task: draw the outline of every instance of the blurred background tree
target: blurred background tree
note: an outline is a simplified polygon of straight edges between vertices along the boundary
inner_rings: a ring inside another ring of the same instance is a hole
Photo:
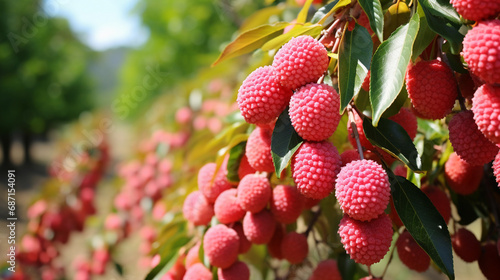
[[[0,112],[0,134],[4,159],[2,164],[11,165],[10,151],[13,135],[18,134],[22,135],[24,148],[24,162],[28,164],[31,160],[29,151],[33,136],[45,134],[50,128],[78,117],[80,113],[93,107],[92,83],[87,71],[89,61],[93,54],[89,48],[79,41],[71,29],[66,19],[51,17],[42,10],[42,0],[20,0],[18,1],[1,1],[0,6],[0,64],[0,104],[4,105]]]

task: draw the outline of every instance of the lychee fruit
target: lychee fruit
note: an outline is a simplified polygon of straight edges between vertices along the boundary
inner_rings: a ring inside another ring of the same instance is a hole
[[[338,268],[337,261],[332,259],[326,259],[328,260],[321,261],[316,267],[313,272],[313,273],[309,279],[310,280],[342,280],[342,278],[340,272]]]
[[[459,194],[463,195],[467,195],[472,193],[477,190],[481,181],[483,173],[483,167],[479,165],[480,166],[474,166],[469,164],[463,160],[455,153],[450,154],[449,158],[444,167],[445,178],[447,183],[450,188]]]
[[[185,267],[188,268],[197,263],[201,263],[201,261],[199,258],[200,241],[191,248],[189,250],[186,256],[185,263]]]
[[[255,213],[260,211],[265,208],[270,200],[272,194],[272,190],[271,185],[267,177],[257,174],[249,174],[244,177],[240,182],[237,189],[237,201],[243,210]]]
[[[308,247],[307,238],[304,234],[300,234],[296,232],[290,232],[284,236],[281,245],[281,250],[284,258],[292,264],[296,264],[300,263],[307,257],[308,251]]]
[[[246,122],[253,124],[259,124],[268,123],[276,119],[287,106],[293,91],[281,86],[275,75],[273,74],[274,70],[272,66],[265,66],[257,69],[250,74],[243,82],[238,91],[237,102],[240,110]]]
[[[499,188],[500,188],[500,151],[495,157],[492,168],[493,168],[493,173],[494,175]]]
[[[214,203],[218,196],[224,191],[231,188],[231,185],[226,176],[227,174],[226,164],[223,164],[217,171],[217,167],[216,163],[211,162],[206,164],[199,170],[198,175],[198,185],[199,189],[207,199],[210,203]]]
[[[496,244],[491,242],[483,245],[481,254],[478,260],[478,264],[480,269],[484,276],[488,279],[499,279],[500,275],[500,257],[497,248]]]
[[[250,250],[252,244],[247,238],[244,234],[243,225],[239,222],[235,222],[237,223],[233,223],[230,227],[236,231],[238,235],[240,242],[239,250],[239,254],[244,254]]]
[[[407,176],[407,167],[404,165],[397,165],[394,169],[394,175],[400,176],[406,178]]]
[[[500,2],[495,0],[484,1],[480,0],[451,0],[450,2],[459,14],[464,18],[468,20],[475,21],[479,21],[490,18],[496,16],[500,13]]]
[[[349,149],[351,150],[346,150],[340,154],[342,164],[341,167],[342,167],[351,162],[357,160],[361,159],[360,158],[359,152],[355,149]]]
[[[340,97],[333,87],[326,84],[321,84],[311,83],[302,87],[291,97],[290,102],[289,114],[293,126],[296,131],[304,140],[313,141],[320,141],[325,140],[331,136],[335,131],[339,123],[341,116],[339,112],[340,108]]]
[[[443,218],[446,223],[448,222],[451,217],[451,205],[450,200],[445,192],[436,186],[425,185],[421,187],[422,192],[427,195],[427,196],[436,208]]]
[[[218,279],[221,280],[249,280],[250,276],[250,271],[246,263],[240,261],[236,261],[234,264],[227,268],[223,269],[219,268],[218,271]]]
[[[367,75],[366,75],[361,87],[363,87],[361,88],[367,92],[369,92],[370,85],[370,81],[371,71],[368,71]],[[365,16],[367,20],[366,13],[365,15]],[[364,14],[363,12],[362,14]],[[361,17],[360,18],[361,20]]]
[[[196,263],[189,268],[187,269],[186,273],[183,278],[183,280],[212,280],[212,274],[204,265],[200,263]]]
[[[252,167],[248,161],[246,154],[244,154],[241,159],[238,170],[238,176],[240,180],[246,175],[256,173],[256,170]]]
[[[473,118],[473,111],[462,111],[453,116],[453,117],[449,123],[449,139],[457,155],[471,165],[483,165],[493,160],[499,149],[499,148],[485,137],[478,128]]]
[[[400,110],[397,114],[390,117],[388,118],[391,120],[401,125],[408,134],[412,140],[416,137],[418,127],[417,118],[413,112],[407,108],[402,107]]]
[[[393,222],[398,228],[403,226],[404,225],[397,212],[395,208],[394,202],[392,196],[390,199],[390,209],[389,216]]]
[[[421,248],[408,231],[405,230],[398,238],[396,242],[396,246],[399,257],[402,263],[406,265],[409,268],[418,272],[423,272],[427,270],[430,264],[430,258],[425,251]]]
[[[368,221],[376,218],[386,210],[390,195],[390,185],[388,176],[383,167],[374,161],[370,160],[357,160],[349,163],[341,169],[337,177],[335,195],[339,203],[342,210],[352,218],[362,221]]]
[[[256,127],[256,129],[251,132],[247,141],[245,154],[251,167],[257,171],[264,172],[274,172],[274,167],[271,152],[271,135],[272,131],[260,127]]]
[[[273,190],[272,195],[270,211],[273,213],[275,220],[281,223],[286,224],[294,223],[300,215],[302,211],[303,207],[303,202],[302,195],[298,192],[297,188],[293,186],[281,185],[277,185]]]
[[[277,78],[284,87],[294,90],[302,86],[312,82],[316,82],[323,74],[327,70],[329,63],[329,58],[326,48],[318,41],[308,35],[303,35],[291,39],[289,42],[282,46],[275,56],[272,65],[274,69],[274,73]]]
[[[226,268],[232,265],[237,259],[240,243],[238,235],[234,230],[222,224],[219,224],[208,229],[204,236],[203,242],[203,246],[204,252],[208,259],[211,264],[220,268]]]
[[[371,265],[380,261],[385,255],[388,252],[391,245],[393,232],[392,227],[392,223],[390,219],[386,214],[382,214],[381,216],[368,222],[356,220],[346,215],[341,219],[338,232],[341,238],[341,242],[345,250],[356,263],[367,265]]]
[[[462,56],[467,63],[471,72],[487,83],[492,84],[500,84],[500,20],[492,20],[480,22],[470,30],[467,33],[463,41],[463,45]],[[495,2],[498,8],[500,5],[497,1],[483,1],[486,2]]]
[[[271,257],[275,258],[280,260],[284,258],[283,253],[281,249],[281,245],[283,238],[286,234],[286,231],[283,225],[278,223],[276,226],[274,233],[271,239],[267,244],[268,251]]]
[[[466,262],[472,262],[478,260],[481,254],[481,245],[480,243],[474,234],[465,228],[460,228],[451,236],[452,244],[453,249],[460,258]]]
[[[472,110],[474,115],[474,119],[480,131],[492,142],[496,144],[500,144],[500,87],[496,87],[486,84],[485,84],[477,89],[472,100],[473,102]]]
[[[183,214],[186,219],[191,222],[196,226],[203,225],[207,225],[212,218],[214,214],[213,205],[209,203],[204,195],[199,191],[194,191],[187,196],[184,202],[183,207]]]
[[[406,75],[406,88],[410,99],[416,111],[425,117],[431,119],[441,119],[451,112],[458,94],[456,81],[452,70],[443,62],[439,60],[423,61],[423,60],[408,68]]]
[[[239,205],[237,198],[237,189],[232,188],[224,191],[219,196],[216,201],[214,205],[214,209],[215,215],[220,222],[224,224],[228,224],[242,219],[246,213],[244,209]]]
[[[326,197],[334,190],[335,178],[340,170],[341,162],[340,156],[336,148],[332,143],[324,141],[322,142],[309,142],[305,141],[292,158],[292,176],[296,184],[299,191],[306,196],[315,199],[322,199]]]
[[[249,241],[255,244],[264,244],[268,243],[271,239],[275,230],[276,222],[272,214],[266,208],[260,212],[256,213],[247,212],[243,220],[243,229],[245,235]]]

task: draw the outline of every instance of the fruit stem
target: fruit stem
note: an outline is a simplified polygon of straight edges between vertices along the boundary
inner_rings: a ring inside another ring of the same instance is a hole
[[[361,161],[362,160],[364,159],[363,150],[362,146],[361,145],[357,128],[355,121],[354,123],[354,118],[351,105],[349,105],[348,108],[349,121],[353,132],[357,147],[358,152],[360,156]]]
[[[380,279],[383,279],[393,258],[394,254],[394,251],[396,247],[395,245],[393,246],[392,246],[388,262],[387,263],[381,276],[380,275]],[[397,232],[398,237],[399,236],[399,232]]]
[[[337,17],[336,19],[328,29],[324,32],[322,32],[323,34],[321,38],[319,40],[320,43],[323,43],[333,32],[336,28],[338,28],[341,23],[345,20],[344,15],[347,10],[350,10],[346,8],[335,17]]]
[[[311,231],[312,230],[315,223],[318,219],[321,214],[321,208],[319,208],[314,214],[305,232],[304,233],[306,236],[306,238]]]

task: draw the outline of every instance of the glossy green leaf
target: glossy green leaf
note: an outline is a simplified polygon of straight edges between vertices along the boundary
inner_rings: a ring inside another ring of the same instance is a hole
[[[430,13],[434,15],[445,19],[452,23],[457,25],[461,25],[461,20],[459,15],[456,10],[452,5],[450,1],[446,0],[419,0],[419,4],[426,7]]]
[[[292,37],[296,37],[302,35],[309,35],[315,37],[320,34],[323,29],[322,25],[316,24],[312,25],[308,23],[303,25],[297,25],[290,30],[286,33],[278,36],[270,40],[264,44],[261,48],[263,51],[267,51],[280,48],[283,45],[289,41]]]
[[[371,29],[372,29],[379,39],[380,42],[384,42],[383,41],[384,16],[381,4],[379,0],[359,0],[358,2],[367,16],[369,20]]]
[[[409,23],[398,28],[387,40],[382,43],[374,54],[371,68],[370,85],[370,101],[372,108],[373,125],[377,126],[379,120],[384,112],[394,101],[398,95],[403,85],[407,66],[410,60],[413,45],[419,26],[419,17],[416,13],[411,19]]]
[[[346,6],[350,4],[352,0],[335,0],[321,8],[316,12],[311,20],[311,23],[315,24],[316,23],[320,24],[324,26],[325,26],[332,22],[331,15],[341,8]]]
[[[230,149],[229,153],[229,157],[227,165],[227,179],[231,182],[238,182],[240,179],[238,173],[239,168],[241,160],[243,157],[245,153],[246,141],[242,142]]]
[[[370,35],[366,29],[360,25],[356,24],[353,31],[346,30],[339,49],[339,66],[338,71],[339,79],[340,105],[340,113],[342,113],[354,96],[358,93],[370,67],[372,55],[373,43]]]
[[[343,280],[353,280],[360,279],[366,276],[368,276],[368,273],[360,267],[361,266],[353,261],[348,254],[342,254],[338,256],[337,263],[338,268]]]
[[[242,33],[233,41],[227,45],[218,58],[212,65],[213,66],[225,60],[239,56],[253,51],[259,48],[268,41],[277,36],[282,34],[282,30],[290,23],[283,22],[279,22],[274,24],[260,26]]]
[[[436,34],[429,26],[426,19],[424,11],[423,12],[422,8],[420,4],[417,9],[420,19],[420,25],[418,33],[413,46],[412,56],[411,57],[412,61],[415,61],[418,56],[427,48],[436,36]]]
[[[429,199],[420,189],[403,177],[396,176],[391,172],[389,173],[391,184],[391,192],[393,197],[395,209],[406,228],[420,246],[431,258],[434,262],[450,279],[454,279],[453,257],[452,252],[451,240],[447,225],[443,218]]]
[[[389,108],[384,112],[382,116],[385,118],[390,118],[390,117],[395,115],[399,112],[406,102],[408,98],[408,94],[405,86],[404,85],[396,98]]]
[[[281,114],[276,122],[271,141],[271,147],[272,157],[277,178],[280,178],[282,172],[288,165],[293,155],[301,145],[303,141],[301,137],[297,133],[293,127],[288,113],[288,108],[286,108]]]
[[[300,24],[302,24],[306,22],[310,7],[313,1],[314,0],[306,0],[303,6],[296,19],[296,22]]]
[[[384,15],[384,24],[383,37],[388,38],[396,29],[405,24],[407,24],[411,16],[411,12],[409,8],[405,2],[399,1],[389,7]]]
[[[467,74],[468,72],[465,68],[463,62],[462,64],[461,56],[458,54],[445,53],[446,57],[451,68],[454,71],[461,74]]]
[[[383,118],[380,119],[379,126],[373,127],[368,117],[363,120],[363,129],[367,138],[372,144],[381,148],[399,159],[407,166],[414,171],[422,171],[421,159],[412,141],[412,140],[402,126],[391,120]]]

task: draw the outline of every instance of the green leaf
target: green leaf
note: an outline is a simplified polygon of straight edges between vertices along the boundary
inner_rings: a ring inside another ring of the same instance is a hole
[[[405,86],[404,85],[394,101],[388,109],[383,113],[382,117],[387,118],[388,118],[395,115],[399,112],[406,102],[408,98],[408,94]]]
[[[379,0],[359,0],[358,2],[367,16],[369,20],[371,28],[377,36],[380,42],[384,42],[383,41],[384,16],[381,4]]]
[[[450,1],[444,0],[419,0],[419,4],[426,7],[430,13],[434,15],[445,19],[452,23],[458,25],[462,25],[461,20],[459,15],[455,9],[452,5]]]
[[[462,62],[461,58],[462,57],[458,54],[445,53],[447,59],[452,70],[458,73],[463,74],[467,74],[468,72],[465,68]]]
[[[282,172],[288,165],[293,155],[301,145],[303,141],[301,137],[297,133],[293,127],[288,113],[288,108],[286,108],[281,114],[276,122],[271,141],[271,149],[273,161],[277,177],[280,178]]]
[[[368,117],[363,120],[363,129],[367,138],[372,144],[381,148],[399,159],[412,170],[417,172],[422,170],[421,159],[411,139],[402,126],[392,120],[381,118],[378,127],[373,127]]]
[[[405,2],[399,1],[389,7],[384,15],[384,23],[383,38],[387,38],[399,27],[407,23],[411,16],[411,12],[409,8]]]
[[[311,23],[315,24],[316,23],[323,25],[321,26],[326,26],[334,20],[329,17],[339,9],[348,5],[351,3],[351,0],[335,0],[321,8],[316,12],[311,20]]]
[[[113,261],[113,266],[114,264],[115,269],[120,276],[123,276],[124,275],[123,266],[117,262],[115,261]]]
[[[373,47],[373,43],[370,35],[366,29],[360,25],[356,24],[353,31],[346,30],[341,43],[339,51],[339,69],[338,73],[339,77],[340,105],[340,113],[342,113],[354,96],[358,93],[370,67]]]
[[[242,24],[240,28],[240,32],[244,32],[268,23],[270,18],[270,17],[279,15],[284,11],[285,7],[286,6],[278,5],[273,5],[275,6],[270,6],[262,9],[254,13],[246,19],[245,20]]]
[[[264,44],[261,48],[263,51],[267,51],[280,48],[283,45],[289,41],[292,37],[296,37],[302,35],[309,35],[315,37],[320,34],[323,29],[323,26],[316,24],[312,25],[308,23],[302,25],[297,25],[291,29],[291,30],[284,34],[282,34],[270,40]]]
[[[450,279],[454,279],[453,259],[451,241],[446,222],[426,195],[416,186],[404,178],[393,174],[389,172],[391,183],[391,190],[395,208],[398,214],[406,228],[420,246],[431,258],[434,262]]]
[[[237,182],[242,178],[239,178],[238,172],[241,160],[245,153],[246,141],[242,142],[230,149],[229,153],[229,157],[227,165],[227,179],[231,182]]]
[[[418,56],[427,48],[436,36],[435,32],[431,30],[427,22],[424,11],[423,12],[422,8],[419,4],[417,10],[420,17],[420,25],[418,33],[413,46],[412,56],[411,58],[414,62]]]
[[[281,34],[282,34],[282,30],[290,23],[284,22],[278,22],[278,23],[260,26],[242,33],[232,42],[228,44],[222,52],[219,57],[212,65],[213,66],[225,60],[239,56],[250,52],[255,50],[259,48],[268,41],[273,38]]]
[[[308,13],[313,0],[306,0],[303,6],[296,19],[296,22],[300,24],[302,24],[306,22]]]
[[[387,40],[382,43],[374,54],[371,68],[370,85],[370,100],[372,107],[373,125],[377,126],[379,120],[384,112],[394,101],[398,95],[403,85],[406,71],[410,58],[414,41],[419,27],[419,17],[416,13],[411,19],[409,23],[398,28]]]
[[[337,265],[338,267],[343,280],[351,280],[360,279],[366,276],[368,276],[368,273],[363,269],[362,269],[360,265],[356,263],[351,259],[349,255],[344,253],[344,254],[339,255],[337,261]]]

